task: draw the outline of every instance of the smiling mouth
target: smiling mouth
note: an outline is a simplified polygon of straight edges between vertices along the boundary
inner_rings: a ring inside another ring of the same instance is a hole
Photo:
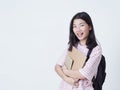
[[[77,33],[77,36],[81,38],[83,36],[83,32],[79,33]]]

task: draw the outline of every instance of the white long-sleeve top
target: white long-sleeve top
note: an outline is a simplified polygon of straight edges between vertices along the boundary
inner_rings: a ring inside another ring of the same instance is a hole
[[[77,88],[73,88],[73,86],[69,84],[62,80],[62,82],[61,82],[59,90],[93,90],[92,81],[93,76],[96,76],[97,72],[98,66],[100,62],[102,54],[102,50],[100,44],[99,44],[94,48],[93,49],[88,60],[83,68],[78,71],[85,77],[87,78],[83,80],[80,80],[79,83],[79,87]],[[77,49],[83,53],[83,54],[87,56],[88,50],[87,46],[86,45],[82,45],[78,44],[77,47]],[[58,65],[63,66],[65,61],[65,58],[67,53],[68,47],[60,58],[57,63]]]

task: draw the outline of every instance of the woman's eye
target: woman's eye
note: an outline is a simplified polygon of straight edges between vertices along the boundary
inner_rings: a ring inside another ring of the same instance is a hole
[[[73,26],[73,28],[76,28],[76,26]]]
[[[84,26],[84,24],[81,24],[81,26]]]

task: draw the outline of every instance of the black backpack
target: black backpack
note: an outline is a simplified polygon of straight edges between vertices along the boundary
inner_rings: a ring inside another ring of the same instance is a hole
[[[93,82],[93,86],[94,90],[102,90],[102,86],[105,80],[106,76],[106,71],[105,73],[106,67],[106,63],[105,58],[102,54],[101,60],[99,64],[97,73],[96,77],[93,77],[92,82]],[[90,55],[92,51],[93,50],[89,50],[88,52],[86,62],[88,60]]]

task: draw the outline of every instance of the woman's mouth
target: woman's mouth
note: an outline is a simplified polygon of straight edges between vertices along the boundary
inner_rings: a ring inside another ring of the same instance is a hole
[[[83,35],[83,32],[79,32],[78,34],[77,32],[77,35],[80,39]]]

